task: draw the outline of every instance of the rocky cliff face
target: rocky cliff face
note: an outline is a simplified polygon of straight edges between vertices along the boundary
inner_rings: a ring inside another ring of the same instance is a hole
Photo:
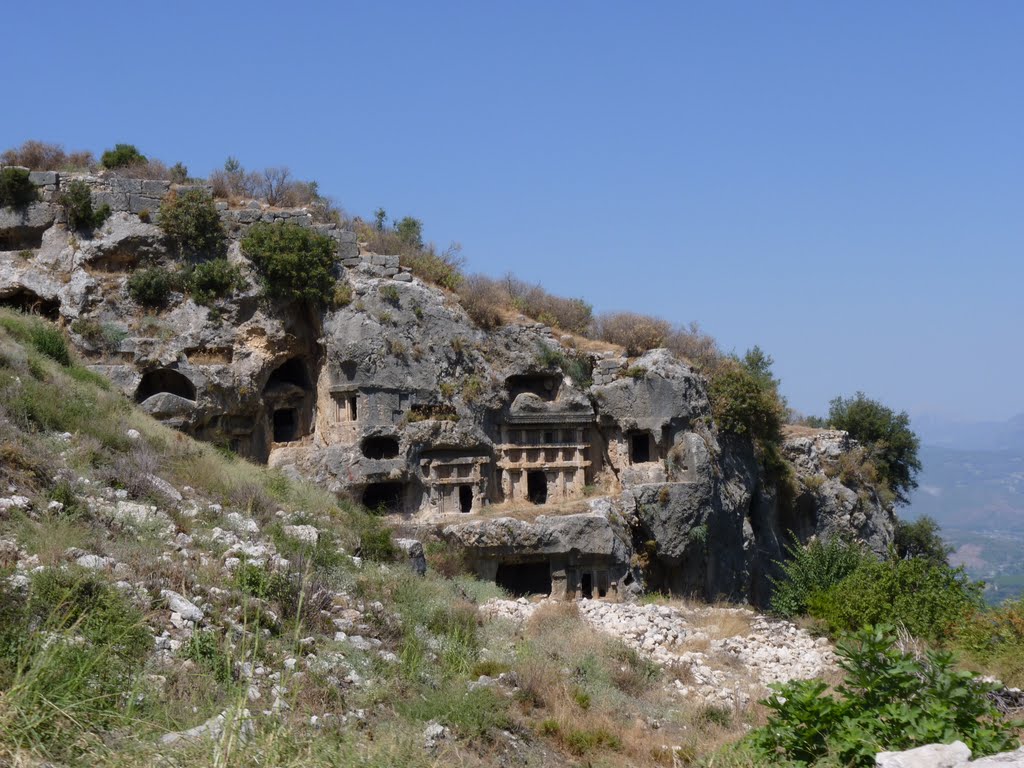
[[[789,437],[784,448],[799,481],[795,498],[781,499],[755,458],[750,442],[715,428],[703,377],[663,349],[630,360],[615,348],[584,352],[569,338],[524,318],[487,333],[473,326],[453,296],[414,277],[395,257],[360,252],[354,233],[332,224],[318,224],[303,210],[276,210],[253,202],[238,208],[217,204],[231,240],[228,258],[249,275],[248,286],[209,308],[179,294],[159,313],[134,305],[126,289],[128,276],[142,265],[174,263],[160,229],[146,220],[171,188],[170,183],[85,176],[97,203],[108,202],[115,214],[89,238],[67,230],[55,197],[67,179],[56,173],[33,174],[43,200],[22,211],[0,210],[0,302],[64,322],[81,354],[147,411],[184,431],[357,499],[423,534],[425,528],[464,548],[479,573],[518,593],[607,596],[647,588],[763,601],[768,579],[791,530],[800,538],[842,533],[882,551],[891,538],[893,515],[876,499],[843,484],[834,467],[852,445],[844,433],[805,431]],[[264,300],[238,240],[252,222],[282,220],[318,229],[336,240],[339,278],[351,288],[350,304],[320,311]]]

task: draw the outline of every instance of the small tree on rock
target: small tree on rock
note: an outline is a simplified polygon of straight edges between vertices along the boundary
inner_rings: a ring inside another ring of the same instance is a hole
[[[919,439],[909,426],[910,420],[906,411],[897,413],[877,401],[870,399],[862,392],[858,392],[851,398],[836,397],[830,404],[829,423],[834,428],[844,430],[866,447],[882,478],[894,494],[897,504],[909,504],[909,492],[918,487],[916,476],[922,467],[918,457]]]
[[[266,294],[277,299],[314,303],[326,303],[334,293],[336,254],[335,243],[330,237],[293,223],[279,222],[274,224],[259,223],[252,226],[242,241],[242,249],[252,262],[260,276]]]

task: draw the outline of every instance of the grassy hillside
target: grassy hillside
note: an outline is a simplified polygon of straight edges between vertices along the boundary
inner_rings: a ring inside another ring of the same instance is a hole
[[[669,697],[662,670],[617,640],[592,632],[572,605],[539,612],[524,628],[482,618],[477,606],[500,591],[459,573],[457,556],[431,545],[432,573],[420,578],[408,567],[375,517],[318,489],[191,440],[147,417],[69,354],[61,330],[35,317],[0,311],[0,765],[366,766],[491,765],[514,760],[517,765],[668,765],[679,754],[695,759],[739,735],[760,711],[722,712]]]

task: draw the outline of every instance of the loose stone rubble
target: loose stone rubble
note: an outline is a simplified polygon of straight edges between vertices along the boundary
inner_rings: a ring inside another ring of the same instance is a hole
[[[816,639],[789,622],[769,618],[744,608],[704,606],[696,607],[679,607],[651,604],[646,605],[582,600],[576,603],[583,618],[597,629],[619,639],[667,669],[670,674],[670,689],[681,697],[701,699],[709,705],[728,707],[744,706],[764,696],[770,683],[821,676],[835,667],[835,654],[825,638]],[[534,602],[521,598],[517,600],[492,600],[481,607],[481,612],[493,618],[523,623],[539,608],[554,603],[548,599]],[[718,637],[723,626],[741,626],[748,621],[750,629],[734,636]]]

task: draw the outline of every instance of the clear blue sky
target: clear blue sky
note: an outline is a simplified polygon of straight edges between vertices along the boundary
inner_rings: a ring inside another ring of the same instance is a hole
[[[471,269],[497,275],[511,270],[558,293],[585,297],[599,310],[632,309],[699,323],[730,350],[759,344],[774,356],[785,394],[803,412],[822,412],[833,395],[861,390],[911,414],[932,411],[963,418],[1004,418],[1024,410],[1024,302],[1024,4],[1017,2],[705,2],[482,2],[207,2],[10,2],[4,8],[2,147],[35,137],[98,151],[124,140],[167,162],[184,161],[194,174],[205,174],[234,154],[245,166],[289,165],[298,177],[313,178],[350,213],[367,215],[376,207],[419,217],[434,242],[460,241]]]

